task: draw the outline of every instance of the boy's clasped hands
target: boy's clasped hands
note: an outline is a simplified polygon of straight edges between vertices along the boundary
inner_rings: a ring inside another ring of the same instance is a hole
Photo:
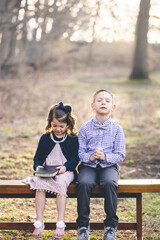
[[[97,160],[101,160],[102,161],[106,160],[106,156],[104,152],[103,153],[103,148],[101,147],[97,147],[94,152],[95,153],[90,156],[90,161],[93,162]]]

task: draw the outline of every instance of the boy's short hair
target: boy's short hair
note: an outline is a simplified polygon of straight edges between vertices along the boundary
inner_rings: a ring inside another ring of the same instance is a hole
[[[101,89],[97,91],[93,96],[93,101],[94,103],[97,96],[100,92],[107,92],[112,98],[112,103],[113,101],[113,97],[112,93],[107,90],[103,89]]]

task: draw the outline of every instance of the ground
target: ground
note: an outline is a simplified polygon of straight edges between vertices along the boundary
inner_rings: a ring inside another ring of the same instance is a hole
[[[28,176],[32,176],[32,161],[40,135],[43,134],[46,121],[46,117],[50,106],[61,101],[72,104],[73,112],[77,119],[77,130],[79,130],[80,126],[94,115],[90,106],[93,94],[96,90],[104,88],[109,90],[113,93],[117,107],[112,117],[116,121],[123,127],[126,139],[126,157],[124,162],[120,163],[120,178],[160,178],[160,110],[159,92],[160,86],[159,78],[160,74],[158,71],[150,75],[150,81],[145,80],[141,82],[135,81],[131,81],[126,77],[129,73],[129,67],[124,68],[114,71],[115,67],[106,70],[105,65],[102,73],[102,67],[97,71],[92,67],[81,68],[77,71],[62,71],[46,71],[29,72],[24,75],[22,73],[17,77],[6,79],[0,82],[0,130],[1,134],[0,143],[0,173],[1,179],[22,179]],[[3,208],[0,218],[4,220],[10,219],[14,221],[17,219],[34,221],[35,213],[33,199],[21,202],[14,199],[9,201],[4,199],[1,203],[0,208]],[[153,239],[158,240],[160,235],[160,227],[159,222],[160,210],[159,208],[160,204],[159,195],[144,195],[144,202],[152,202],[152,207],[157,205],[156,210],[144,208],[144,221],[143,225],[144,239]],[[133,200],[120,200],[120,204],[118,211],[121,219],[124,221],[135,217],[134,211],[132,210]],[[6,232],[2,231],[0,234],[0,239],[32,239],[30,232],[20,232],[16,231]],[[92,207],[92,220],[97,219],[97,216],[103,219],[104,215],[103,210],[103,200],[93,200]],[[69,199],[66,214],[68,220],[74,218],[76,213],[76,203]],[[135,239],[135,233],[128,231],[118,231],[117,239]],[[47,200],[46,214],[48,214],[47,220],[51,218],[57,213],[53,202],[51,203]],[[92,233],[92,239],[102,239],[102,231]],[[69,231],[68,239],[76,239],[76,231]],[[52,232],[48,231],[45,235],[45,239],[52,239]],[[50,213],[50,206],[52,206],[52,216]],[[6,214],[10,210],[10,217]],[[70,211],[71,207],[75,211]],[[111,73],[113,68],[113,76]]]

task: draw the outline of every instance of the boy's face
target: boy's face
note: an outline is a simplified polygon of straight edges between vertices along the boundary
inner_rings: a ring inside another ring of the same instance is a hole
[[[96,114],[105,115],[110,115],[113,110],[114,110],[115,106],[113,103],[113,101],[112,97],[109,93],[105,92],[101,92],[99,93],[98,93],[95,99],[96,100],[92,103],[92,107],[94,111],[95,109]]]

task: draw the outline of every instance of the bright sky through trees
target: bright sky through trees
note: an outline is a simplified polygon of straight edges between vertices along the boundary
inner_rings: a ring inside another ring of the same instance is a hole
[[[79,40],[91,42],[93,39],[93,25],[95,22],[94,29],[95,27],[94,38],[95,41],[105,41],[109,42],[118,41],[133,41],[135,36],[135,29],[137,17],[139,10],[139,6],[140,0],[120,0],[110,1],[117,4],[116,5],[112,4],[109,5],[109,1],[103,0],[100,1],[100,7],[98,12],[98,16],[96,16],[96,0],[82,0],[77,4],[77,8],[72,8],[70,13],[74,16],[77,16],[79,9],[83,7],[91,16],[88,24],[88,28],[83,28],[83,25],[78,25],[77,22],[74,26],[74,33],[69,39],[73,41]],[[148,42],[153,43],[160,43],[160,18],[158,18],[160,10],[160,0],[152,0],[151,2],[150,19],[149,23],[150,27],[148,34]],[[28,24],[28,29],[30,30],[28,33],[28,39],[31,39],[32,31],[37,25],[37,24],[34,18],[31,18]],[[47,27],[46,31],[49,33],[52,29],[53,20],[48,17],[47,23]],[[28,0],[29,8],[34,11],[34,5],[38,0]],[[57,2],[59,8],[63,8],[67,2],[67,0],[62,0]],[[37,40],[41,40],[41,30],[40,27],[37,31]],[[48,5],[52,5],[55,0],[48,0]],[[66,38],[68,37],[68,33],[64,31],[63,37]],[[20,12],[20,18],[23,18],[23,12]],[[43,8],[44,0],[40,0]],[[37,20],[41,21],[42,19]],[[25,0],[21,3],[25,2]]]

